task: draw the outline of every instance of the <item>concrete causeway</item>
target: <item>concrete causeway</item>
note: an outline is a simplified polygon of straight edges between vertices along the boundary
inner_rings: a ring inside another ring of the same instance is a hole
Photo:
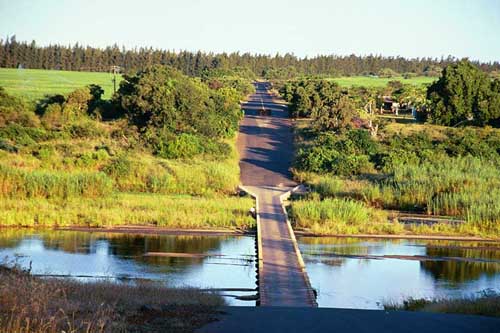
[[[256,83],[256,92],[243,106],[245,117],[240,126],[240,133],[238,139],[238,147],[240,154],[241,181],[245,190],[256,197],[258,204],[258,254],[259,258],[258,273],[259,305],[264,306],[279,306],[312,307],[317,306],[314,293],[311,287],[296,240],[288,220],[282,204],[282,197],[287,195],[297,184],[292,181],[289,171],[293,148],[293,135],[286,105],[278,103],[268,91],[268,83]]]

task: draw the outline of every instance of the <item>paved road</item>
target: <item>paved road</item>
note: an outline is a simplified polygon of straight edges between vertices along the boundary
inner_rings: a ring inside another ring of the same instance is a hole
[[[247,186],[279,186],[292,187],[296,185],[291,179],[289,168],[291,163],[293,146],[293,135],[286,105],[273,102],[275,98],[267,92],[268,83],[256,83],[256,92],[242,107],[245,113],[245,117],[241,123],[237,146],[240,153],[241,183]],[[270,116],[259,116],[259,112],[263,109],[270,111]]]
[[[321,308],[245,307],[227,307],[220,310],[224,313],[220,315],[221,321],[214,322],[202,328],[199,333],[249,333],[258,332],[291,333],[301,332],[312,333],[337,332],[362,333],[425,333],[429,332],[450,333],[499,333],[500,319],[487,317],[417,312],[365,310]]]
[[[292,128],[288,117],[286,105],[275,102],[267,90],[267,83],[256,83],[256,93],[243,106],[245,117],[240,126],[240,134],[238,138],[238,146],[240,154],[241,182],[247,189],[258,197],[259,204],[258,208],[261,228],[258,236],[262,243],[262,265],[259,271],[259,293],[261,306],[316,306],[315,298],[306,273],[300,264],[293,238],[288,227],[286,217],[281,205],[280,196],[289,191],[296,185],[291,179],[289,169],[291,161],[293,148]]]

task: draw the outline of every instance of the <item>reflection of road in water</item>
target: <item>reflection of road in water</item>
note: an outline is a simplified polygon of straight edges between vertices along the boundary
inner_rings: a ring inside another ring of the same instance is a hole
[[[487,289],[500,290],[500,244],[472,242],[393,240],[373,240],[350,238],[300,238],[299,242],[313,287],[319,290],[318,302],[320,306],[373,309],[380,308],[383,301],[399,301],[408,297],[459,297],[465,295],[470,296]],[[391,256],[390,260],[383,256]]]
[[[115,278],[140,278],[164,281],[168,286],[184,286],[208,288],[222,288],[255,289],[255,254],[253,237],[233,236],[190,236],[115,234],[62,231],[38,232],[23,230],[5,229],[0,236],[0,257],[21,255],[20,263],[27,266],[32,262],[32,273],[37,274],[72,275],[77,276],[105,276]],[[148,252],[186,253],[221,255],[202,258],[170,257],[148,257],[142,256]],[[255,302],[239,302],[228,298],[230,304],[255,305]],[[232,274],[227,274],[229,269]]]

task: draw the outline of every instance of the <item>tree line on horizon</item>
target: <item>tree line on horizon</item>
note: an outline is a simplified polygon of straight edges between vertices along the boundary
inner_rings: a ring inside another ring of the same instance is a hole
[[[175,51],[145,47],[129,49],[115,45],[104,48],[97,48],[78,44],[65,46],[57,44],[39,46],[34,42],[18,41],[14,35],[0,40],[0,67],[101,72],[107,72],[114,66],[120,66],[123,73],[134,73],[139,70],[158,64],[167,65],[177,69],[190,76],[202,76],[205,71],[217,69],[227,70],[242,67],[250,69],[255,75],[271,79],[285,79],[303,75],[333,76],[384,75],[388,72],[394,74],[438,76],[443,68],[460,60],[451,56],[440,58],[408,58],[376,55],[358,56],[353,54],[344,56],[334,55],[320,55],[310,58],[301,58],[289,53],[282,55],[278,54],[274,55],[243,53],[236,52],[226,53]],[[473,61],[472,63],[483,71],[488,73],[500,71],[500,62],[485,62]]]

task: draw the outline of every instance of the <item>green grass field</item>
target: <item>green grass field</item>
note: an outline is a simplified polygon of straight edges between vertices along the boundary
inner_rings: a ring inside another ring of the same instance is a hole
[[[59,71],[55,70],[22,69],[0,68],[0,86],[2,86],[11,94],[33,100],[38,99],[48,94],[66,94],[80,87],[90,84],[96,84],[101,86],[105,90],[104,98],[109,99],[113,93],[113,85],[112,81],[113,75],[110,73],[92,72]],[[121,76],[117,76],[117,81],[121,80]]]
[[[402,77],[384,78],[371,77],[363,76],[355,76],[351,77],[330,78],[339,84],[339,85],[347,87],[354,86],[377,87],[385,87],[389,81],[400,81],[405,84],[420,85],[427,84],[431,83],[437,79],[436,77],[427,77],[423,76],[406,79]]]
[[[112,74],[108,73],[94,72],[84,72],[30,69],[22,69],[0,68],[0,86],[4,87],[8,93],[31,100],[36,100],[48,94],[66,94],[78,88],[92,83],[100,85],[105,91],[104,98],[109,99],[113,92]],[[348,77],[330,78],[342,86],[353,86],[382,87],[386,86],[389,81],[398,80],[404,83],[416,85],[428,84],[437,79],[433,77],[418,77],[407,79],[402,77],[386,78],[380,78],[359,76]],[[121,81],[121,76],[118,76],[117,81]]]

